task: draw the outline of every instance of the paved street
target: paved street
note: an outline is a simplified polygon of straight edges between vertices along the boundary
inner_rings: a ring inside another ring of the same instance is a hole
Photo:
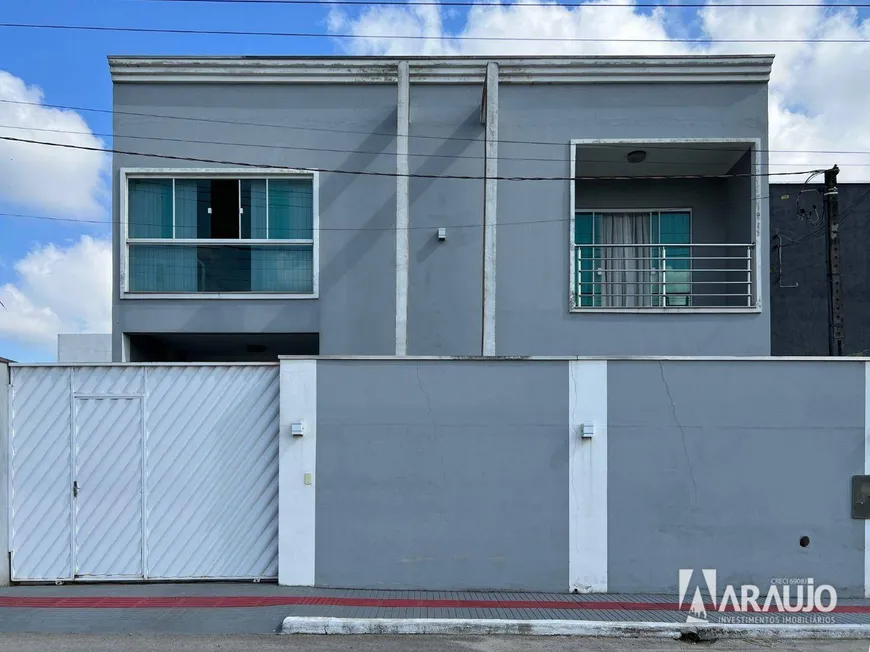
[[[711,652],[753,652],[759,650],[774,652],[867,652],[869,641],[723,641],[698,645],[684,642],[643,639],[564,638],[560,637],[512,637],[356,636],[162,636],[122,635],[112,636],[5,634],[0,636],[0,652],[214,652],[269,652],[273,651],[312,652],[622,652],[686,652],[698,648]]]

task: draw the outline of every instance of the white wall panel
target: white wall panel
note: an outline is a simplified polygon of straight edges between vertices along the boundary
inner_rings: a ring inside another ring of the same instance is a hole
[[[147,368],[146,453],[146,563],[148,578],[252,578],[277,577],[278,495],[278,366],[174,366]]]
[[[607,361],[595,361],[577,360],[569,362],[569,407],[568,422],[569,488],[569,590],[582,593],[606,592],[608,588],[608,468],[607,464],[608,436]],[[582,436],[585,427],[587,437]]]
[[[11,410],[12,418],[11,441],[11,519],[12,577],[13,581],[70,578],[72,574],[72,492],[70,430],[71,422],[70,389],[71,369],[62,367],[40,368],[13,368]]]
[[[315,571],[317,431],[317,362],[313,360],[284,360],[280,362],[281,376],[280,442],[279,447],[280,471],[279,476],[280,512],[283,516],[279,528],[279,583],[283,585],[309,586],[315,584]],[[293,422],[303,426],[303,435],[294,437],[290,432]]]

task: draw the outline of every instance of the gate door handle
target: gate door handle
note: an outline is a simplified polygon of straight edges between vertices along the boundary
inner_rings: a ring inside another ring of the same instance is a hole
[[[76,497],[78,496],[79,488],[77,481],[75,481],[74,480],[72,489],[73,493],[73,496]]]

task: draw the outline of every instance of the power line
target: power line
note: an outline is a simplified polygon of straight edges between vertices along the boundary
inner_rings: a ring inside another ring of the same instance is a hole
[[[249,122],[212,118],[182,116],[97,108],[6,99],[0,98],[0,103],[12,104],[117,115],[219,124],[225,125],[255,127],[300,131],[376,136],[395,139],[397,133],[292,125],[273,123]],[[702,143],[683,144],[648,143],[643,146],[648,150],[698,150],[743,152],[747,151],[746,146],[740,147],[706,146]],[[796,150],[758,149],[757,152],[804,154],[870,155],[870,150]],[[479,138],[444,135],[412,134],[407,137],[413,139],[429,139],[443,141],[480,142]],[[568,144],[564,141],[549,141],[498,139],[499,144],[541,145],[563,148]],[[615,143],[596,143],[595,148],[620,148],[626,145]]]
[[[540,2],[526,2],[522,0],[508,4],[486,0],[416,0],[412,3],[402,0],[133,0],[140,2],[154,2],[170,4],[243,4],[276,5],[331,5],[354,6],[397,6],[401,7],[420,6],[468,7],[491,6],[504,8],[521,7],[543,8],[548,9],[565,7],[570,8],[590,7],[595,9],[615,7],[630,8],[705,8],[709,7],[766,8],[870,8],[870,3],[799,3],[795,2],[775,3],[760,3],[756,2],[742,3],[717,2],[713,5],[700,2],[643,2],[635,3],[617,2],[598,5],[592,5],[582,2],[561,2],[557,4],[544,4]]]
[[[296,146],[242,142],[230,142],[128,134],[89,132],[0,124],[0,130],[7,129],[22,131],[30,131],[110,138],[120,138],[179,143],[258,148],[274,150],[291,150],[348,154],[365,154],[395,157],[395,152]],[[442,158],[454,160],[485,160],[485,155],[442,154],[418,152],[408,152],[409,157]],[[499,160],[506,160],[530,162],[551,162],[565,164],[565,158],[499,156]],[[707,165],[719,165],[718,162],[676,161],[668,161],[668,165],[683,165],[695,167]],[[839,167],[870,167],[870,160],[866,163],[845,163]],[[584,159],[577,163],[615,163],[611,160]],[[804,167],[810,163],[785,163],[770,164],[778,166]],[[482,138],[474,142],[485,144]]]
[[[816,238],[820,235],[824,234],[828,225],[824,223],[813,231],[796,239],[789,238],[788,236],[782,236],[792,241],[787,244],[781,245],[774,245],[784,248],[800,245],[808,242]],[[848,208],[844,210],[839,219],[841,227],[846,219],[870,196],[870,187],[865,192],[860,195]]]
[[[700,175],[590,176],[498,176],[488,177],[476,175],[444,175],[420,173],[401,174],[394,172],[387,172],[306,167],[297,168],[292,166],[256,163],[197,157],[139,152],[135,151],[51,142],[5,136],[0,136],[0,140],[68,149],[193,162],[198,162],[254,168],[281,170],[297,170],[302,169],[308,172],[312,172],[381,177],[400,177],[436,179],[479,180],[491,179],[510,182],[555,181],[631,180],[710,179],[760,177],[799,175],[809,174],[817,170],[783,172],[711,174]]]
[[[213,30],[182,28],[155,28],[114,26],[11,23],[0,23],[0,28],[31,29],[101,32],[227,36],[253,36],[291,38],[377,39],[394,40],[437,40],[425,35],[363,34],[296,32],[228,30]],[[780,43],[823,43],[856,44],[870,43],[869,39],[723,39],[701,38],[669,38],[661,39],[639,38],[555,37],[529,37],[452,36],[438,38],[438,40],[455,41],[561,42],[630,43],[684,43],[701,44],[724,43],[753,43],[757,44]]]
[[[40,215],[0,212],[0,216],[8,217],[77,223],[95,224],[109,226],[118,225],[119,220],[93,220]],[[389,227],[321,227],[310,229],[317,232],[332,231],[346,232],[369,231],[376,231],[393,232],[398,229],[394,226]],[[570,217],[508,222],[497,223],[496,228],[509,226],[554,223],[566,223],[570,222]],[[450,229],[463,228],[483,228],[483,222],[473,224],[438,225],[444,228]],[[428,226],[410,226],[402,230],[432,230],[437,227]],[[139,223],[140,226],[158,226],[158,223]],[[771,198],[770,196],[758,197],[758,201]],[[208,244],[207,240],[203,240],[203,246]],[[229,246],[227,245],[212,245],[216,246]],[[166,239],[171,242],[171,237]]]

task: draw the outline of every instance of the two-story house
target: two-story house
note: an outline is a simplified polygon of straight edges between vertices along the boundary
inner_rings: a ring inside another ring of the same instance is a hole
[[[766,586],[775,577],[835,588],[845,598],[868,592],[868,359],[750,359],[770,352],[767,97],[771,57],[357,59],[243,58],[113,58],[115,271],[113,357],[133,364],[0,365],[0,451],[9,451],[9,463],[0,463],[0,505],[9,507],[8,528],[0,528],[0,582],[255,580],[346,589],[558,591],[679,594],[714,570],[720,586]]]
[[[110,58],[114,92],[114,238],[113,359],[134,361],[209,361],[268,360],[282,354],[365,355],[764,355],[770,352],[768,273],[767,84],[773,58],[765,56],[682,57],[376,58]]]

